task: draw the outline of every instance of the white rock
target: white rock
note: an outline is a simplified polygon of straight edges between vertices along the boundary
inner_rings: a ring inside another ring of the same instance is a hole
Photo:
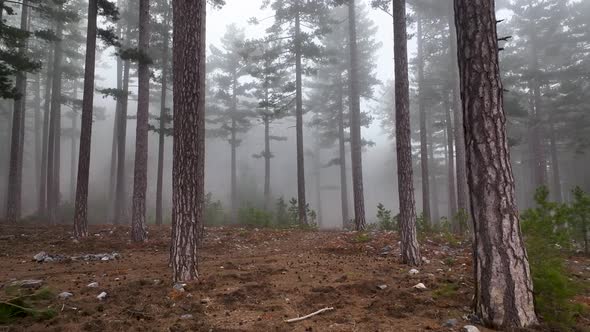
[[[183,320],[188,320],[193,319],[193,315],[191,314],[184,314],[179,318]]]
[[[97,288],[99,287],[99,283],[97,282],[91,282],[91,283],[87,285],[87,287],[92,288]]]
[[[480,330],[476,327],[472,325],[467,325],[463,327],[462,331],[465,332],[480,332]]]
[[[73,294],[69,292],[63,292],[59,294],[58,293],[58,297],[61,299],[65,300],[73,296]]]
[[[419,290],[426,290],[427,288],[423,283],[419,283],[414,286],[412,287]]]
[[[415,269],[411,269],[409,272],[410,275],[415,275],[419,274],[419,270]]]
[[[182,283],[176,283],[173,287],[173,289],[179,292],[185,292],[185,288],[183,287],[186,287],[186,284]]]
[[[25,288],[35,289],[39,288],[44,284],[44,280],[18,280],[20,281],[15,281],[10,284],[11,286]]]
[[[102,301],[102,300],[106,299],[107,295],[107,293],[105,292],[101,292],[97,297],[97,299]]]
[[[381,290],[385,290],[388,286],[384,284],[382,285],[378,285],[377,288]]]
[[[38,262],[43,262],[48,256],[48,254],[46,252],[42,251],[40,252],[34,256],[33,257],[34,260]]]

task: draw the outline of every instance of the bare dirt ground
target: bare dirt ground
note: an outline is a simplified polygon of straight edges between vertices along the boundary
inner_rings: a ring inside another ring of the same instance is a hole
[[[69,291],[74,295],[65,301],[56,297],[45,304],[59,313],[51,320],[39,321],[32,318],[22,318],[8,325],[0,325],[0,331],[337,331],[458,331],[470,322],[463,320],[469,313],[473,286],[469,245],[452,241],[453,245],[439,237],[422,239],[422,253],[427,260],[416,275],[398,261],[399,248],[396,233],[377,233],[367,238],[354,233],[263,230],[231,228],[209,228],[202,252],[201,281],[187,286],[185,292],[174,291],[168,264],[169,228],[151,228],[147,244],[132,244],[126,227],[92,226],[90,239],[77,243],[71,239],[70,227],[14,226],[0,225],[0,287],[15,280],[40,279],[54,294]],[[121,258],[111,261],[70,261],[37,263],[31,258],[40,251],[67,256],[117,252]],[[325,307],[334,307],[334,310],[297,323],[285,323],[286,319],[308,314]],[[578,278],[590,278],[588,259],[576,263]],[[442,326],[449,319],[459,320],[454,327]],[[96,296],[103,291],[108,294],[105,300],[99,301]],[[422,282],[428,290],[412,288]],[[98,282],[98,288],[87,287],[92,282]],[[588,296],[581,296],[580,301],[588,301]],[[1,288],[0,299],[5,298]]]

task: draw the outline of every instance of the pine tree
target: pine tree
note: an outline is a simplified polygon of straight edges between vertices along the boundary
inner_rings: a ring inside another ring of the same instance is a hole
[[[238,137],[252,128],[252,118],[256,115],[251,109],[255,107],[244,98],[251,97],[251,84],[245,83],[243,79],[249,75],[248,65],[246,57],[245,32],[232,24],[228,26],[226,32],[221,41],[221,48],[211,47],[211,54],[208,64],[208,70],[210,71],[213,95],[209,122],[216,127],[209,129],[209,135],[224,139],[229,143],[231,159],[230,172],[230,198],[232,223],[237,223],[238,200],[237,183],[237,149],[243,141]]]
[[[500,76],[495,9],[494,0],[477,1],[455,0],[456,22],[458,38],[458,57],[461,81],[461,93],[463,104],[468,172],[475,240],[474,251],[474,263],[476,280],[475,301],[475,311],[485,324],[495,328],[510,329],[530,326],[538,323],[534,308],[533,289],[527,255],[520,230],[518,209],[515,202],[514,180],[509,155],[503,99],[503,87]]]
[[[297,152],[297,170],[299,222],[303,225],[307,223],[305,183],[305,173],[303,127],[304,112],[303,107],[303,75],[307,70],[306,64],[320,58],[321,52],[317,40],[325,34],[327,21],[327,1],[320,0],[316,1],[282,0],[266,1],[265,8],[270,7],[275,13],[275,22],[267,31],[277,39],[282,38],[286,44],[289,52],[293,57],[287,60],[295,66],[295,105]]]
[[[151,60],[148,55],[149,41],[149,24],[150,26],[149,0],[140,0],[139,5],[139,46],[138,51],[139,55],[138,72],[138,100],[135,157],[134,182],[132,206],[132,226],[131,237],[133,241],[140,242],[147,240],[146,203],[147,179],[148,138],[149,112],[149,84],[150,76],[149,67]]]
[[[204,142],[205,116],[205,66],[206,43],[205,39],[206,1],[173,0],[174,29],[173,40],[174,112],[173,183],[172,235],[171,254],[172,276],[174,281],[194,281],[199,277],[198,268],[198,251],[200,239],[199,234],[203,223],[204,187],[204,174],[205,146]]]

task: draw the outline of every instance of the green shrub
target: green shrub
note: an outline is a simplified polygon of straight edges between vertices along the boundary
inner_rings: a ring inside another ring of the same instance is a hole
[[[238,219],[240,224],[248,226],[261,227],[269,227],[272,225],[273,217],[272,213],[259,209],[252,207],[247,207],[239,209],[238,214]]]
[[[205,203],[204,216],[205,224],[208,226],[218,226],[227,224],[227,220],[221,201],[218,200],[216,201],[213,200],[212,193],[207,193],[205,197]]]
[[[283,197],[281,196],[282,197],[278,198],[276,203],[275,222],[276,224],[281,227],[288,226],[290,222],[290,215],[288,210],[288,206],[285,201]]]
[[[581,188],[577,187],[572,191],[574,199],[570,207],[570,223],[573,233],[573,238],[583,244],[585,254],[588,255],[590,250],[589,245],[588,233],[590,226],[590,195],[586,194]]]
[[[379,203],[377,207],[377,218],[379,229],[383,231],[394,231],[398,229],[398,216],[393,217],[391,210],[387,210],[383,204]]]
[[[42,301],[44,305],[49,300],[54,298],[55,296],[51,291],[46,288],[43,288],[31,294],[23,294],[21,289],[15,290],[16,294],[9,288],[4,291],[10,298],[5,300],[0,298],[0,324],[7,324],[12,322],[19,318],[32,317],[37,320],[45,320],[50,319],[56,316],[57,312],[50,308],[38,309],[35,307],[40,307]]]
[[[578,286],[570,279],[564,263],[564,251],[569,247],[570,241],[569,230],[566,226],[571,214],[571,210],[567,205],[548,201],[548,190],[544,186],[536,191],[535,200],[538,206],[524,212],[522,216],[522,228],[525,238],[534,287],[536,310],[542,316],[546,323],[559,329],[567,329],[575,324],[574,318],[579,312],[580,308],[571,302],[578,290]]]

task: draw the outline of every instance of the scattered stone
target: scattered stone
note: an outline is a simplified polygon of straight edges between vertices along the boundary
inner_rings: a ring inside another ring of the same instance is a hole
[[[173,289],[179,292],[185,292],[186,290],[185,291],[186,284],[182,283],[176,283],[173,287]]]
[[[61,300],[66,300],[72,297],[73,295],[72,293],[68,292],[63,292],[59,294],[58,293],[58,298],[63,299]]]
[[[443,325],[443,327],[454,327],[458,324],[458,320],[456,319],[450,319],[446,321]]]
[[[422,261],[426,264],[430,264],[432,262],[424,257],[422,257]]]
[[[41,280],[27,279],[29,280],[18,280],[11,283],[10,286],[24,288],[33,289],[37,289],[41,287],[44,283],[44,282],[45,281]]]
[[[426,290],[427,288],[423,283],[419,283],[416,285],[412,287],[419,290]]]
[[[43,263],[56,262],[63,261],[67,260],[67,257],[60,255],[53,255],[47,254],[44,250],[33,256],[33,260],[39,263]]]
[[[380,255],[382,256],[386,256],[390,254],[390,252],[394,249],[390,246],[388,245],[384,247],[381,250]]]
[[[183,320],[188,320],[193,319],[193,315],[191,314],[184,314],[179,318]]]
[[[87,285],[87,287],[92,288],[97,288],[99,287],[99,283],[97,282],[91,282],[91,283]]]
[[[378,285],[377,288],[381,290],[385,290],[388,286],[384,284],[382,285]]]
[[[415,269],[411,269],[409,272],[410,275],[415,275],[419,274],[419,270]]]
[[[106,299],[107,295],[107,293],[105,292],[101,292],[97,297],[97,299],[101,301],[105,299]]]
[[[108,261],[115,260],[120,258],[120,254],[119,254],[115,252],[110,254],[106,253],[96,254],[89,254],[76,257],[72,257],[73,260],[94,261]]]
[[[467,325],[463,327],[462,331],[465,332],[480,332],[480,330],[476,327],[472,325]]]
[[[200,302],[202,303],[200,304],[209,304],[211,301],[212,300],[208,297],[204,297],[206,298],[202,298]]]
[[[163,282],[163,281],[158,279],[154,279],[153,282],[153,284],[157,286],[157,285],[161,285]]]

